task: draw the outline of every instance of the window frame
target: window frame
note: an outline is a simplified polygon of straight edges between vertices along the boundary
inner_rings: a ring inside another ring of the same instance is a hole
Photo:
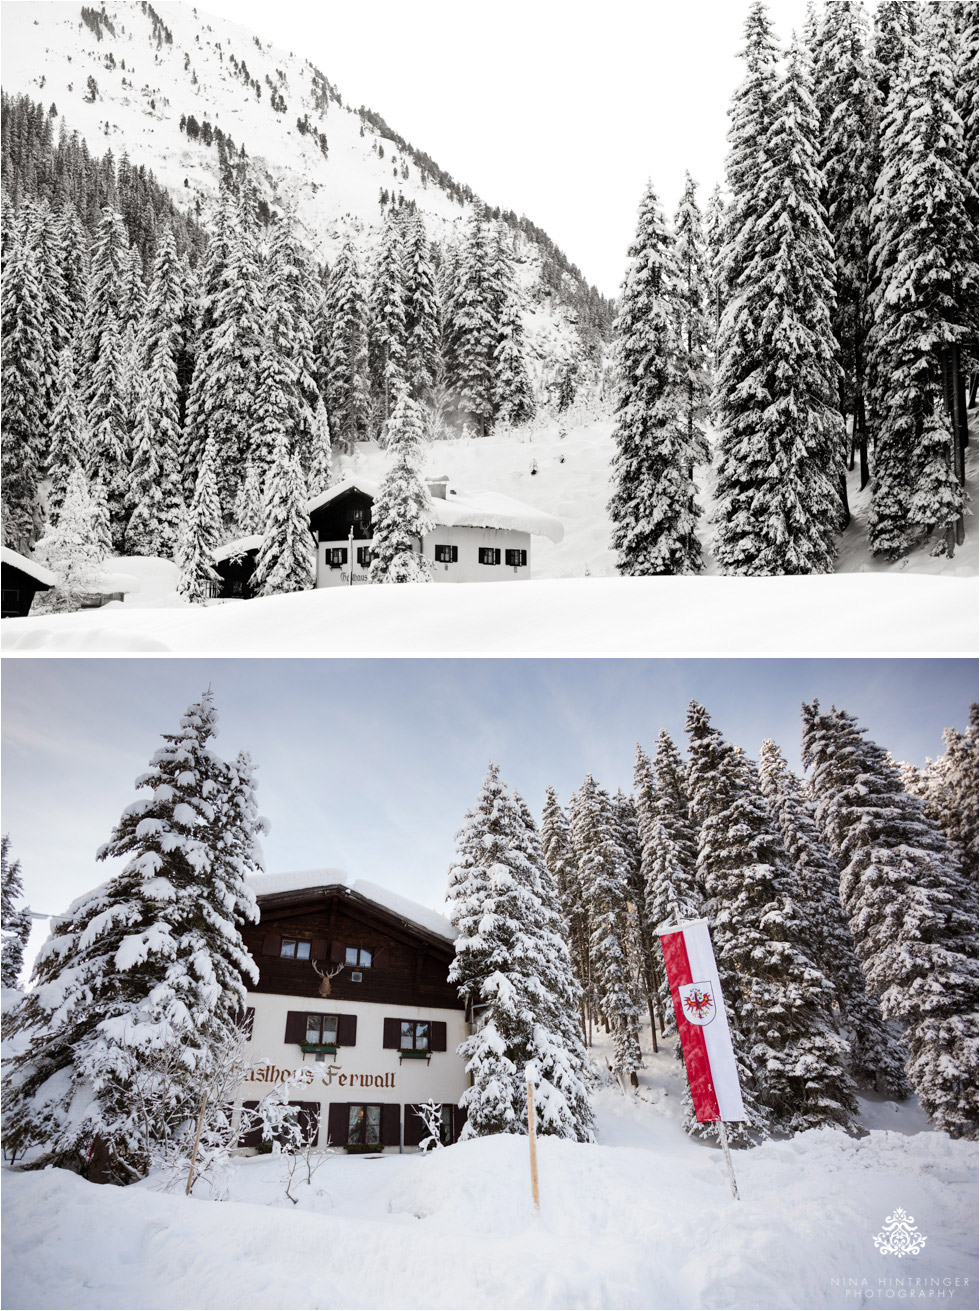
[[[362,568],[366,568],[370,567],[372,554],[371,546],[361,546],[356,548],[356,561],[358,566]]]
[[[527,550],[523,548],[507,548],[505,554],[505,562],[508,567],[527,567]],[[517,559],[513,559],[516,555]]]
[[[501,549],[498,547],[490,547],[482,546],[478,548],[478,563],[485,566],[499,566],[501,562]]]
[[[304,1045],[329,1046],[337,1047],[339,1034],[339,1014],[315,1013],[307,1013]],[[316,1020],[320,1037],[310,1038],[310,1020]],[[333,1038],[324,1036],[326,1023],[332,1021],[333,1028]]]
[[[345,958],[343,963],[346,968],[354,970],[372,969],[375,953],[373,949],[366,948],[344,944],[344,950]],[[350,952],[356,953],[357,960],[352,961],[347,958]],[[366,955],[366,962],[361,958]]]
[[[458,545],[435,544],[434,549],[434,562],[439,563],[449,564],[458,562]]]
[[[348,563],[348,549],[346,546],[338,547],[328,547],[325,548],[325,562],[327,566],[332,569],[341,569]]]
[[[372,1145],[376,1143],[379,1148],[383,1146],[382,1135],[382,1103],[358,1103],[352,1102],[347,1104],[347,1132],[346,1145]],[[360,1137],[354,1138],[351,1134],[351,1114],[359,1109],[363,1110],[362,1133]],[[368,1111],[377,1108],[377,1138],[368,1138],[367,1133],[369,1116]]]
[[[312,940],[301,938],[288,938],[283,936],[281,940],[279,958],[287,960],[309,962],[312,958]],[[305,955],[300,953],[299,948],[304,946],[308,949]],[[291,952],[285,951],[287,946],[291,946],[295,949]]]
[[[399,1045],[398,1050],[400,1054],[407,1052],[423,1053],[427,1055],[431,1055],[431,1022],[427,1020],[399,1020]],[[412,1046],[404,1046],[405,1031],[408,1027],[412,1029]],[[419,1036],[418,1029],[423,1026],[425,1030],[425,1046],[419,1046]]]

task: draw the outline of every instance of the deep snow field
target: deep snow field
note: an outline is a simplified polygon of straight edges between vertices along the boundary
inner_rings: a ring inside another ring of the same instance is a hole
[[[3,1306],[13,1308],[826,1308],[904,1304],[976,1308],[977,1147],[929,1130],[915,1103],[862,1102],[863,1138],[821,1130],[733,1154],[742,1200],[733,1201],[718,1148],[690,1140],[680,1126],[683,1067],[663,1050],[642,1073],[638,1099],[607,1086],[596,1096],[598,1144],[583,1145],[547,1138],[538,1141],[541,1213],[531,1207],[527,1139],[507,1135],[460,1144],[434,1153],[356,1157],[328,1153],[309,1184],[294,1185],[295,1206],[284,1195],[285,1159],[268,1156],[237,1160],[224,1184],[229,1201],[159,1192],[159,1180],[121,1188],[88,1184],[68,1172],[3,1173]],[[926,1238],[919,1255],[882,1255],[873,1240],[899,1207]]]
[[[110,567],[139,581],[140,591],[100,609],[3,621],[0,641],[7,652],[190,652],[454,655],[458,654],[754,654],[974,653],[980,641],[977,596],[977,531],[973,514],[967,520],[967,540],[950,561],[921,550],[895,565],[879,563],[869,556],[864,528],[869,492],[851,484],[852,523],[842,540],[839,571],[831,576],[748,579],[719,576],[710,552],[714,530],[702,520],[708,559],[707,576],[691,578],[622,578],[616,575],[607,512],[613,423],[579,414],[578,422],[543,419],[507,435],[433,443],[425,472],[447,476],[463,491],[494,489],[560,518],[565,530],[561,543],[533,538],[530,582],[339,588],[258,600],[188,606],[175,595],[176,569],[169,561],[126,557]],[[338,458],[335,477],[381,475],[385,455],[368,442],[350,456]],[[967,450],[970,504],[976,504],[976,436]],[[710,506],[710,476],[702,472],[704,501]]]

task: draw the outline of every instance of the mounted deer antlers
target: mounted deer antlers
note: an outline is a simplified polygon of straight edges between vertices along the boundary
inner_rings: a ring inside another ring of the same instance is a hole
[[[345,964],[341,963],[328,973],[318,968],[317,961],[313,960],[311,962],[314,970],[321,980],[319,987],[319,996],[326,998],[330,995],[332,990],[330,980],[335,977],[345,968]]]

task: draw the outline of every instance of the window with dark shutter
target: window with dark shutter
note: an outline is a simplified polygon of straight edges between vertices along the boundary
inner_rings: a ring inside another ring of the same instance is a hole
[[[319,1102],[309,1101],[289,1101],[288,1106],[296,1109],[302,1136],[302,1140],[305,1145],[316,1145],[318,1137],[320,1108]]]
[[[329,1142],[334,1147],[344,1146],[347,1142],[348,1113],[349,1103],[337,1102],[329,1104],[328,1109],[327,1125]]]
[[[446,1022],[434,1021],[429,1024],[429,1049],[434,1052],[445,1052],[447,1049],[447,1027]]]
[[[335,940],[330,943],[330,962],[336,964],[341,964],[345,963],[345,946],[340,942]]]
[[[381,1105],[381,1135],[380,1140],[383,1146],[397,1147],[401,1145],[401,1139],[400,1135],[401,1127],[400,1105],[395,1102]]]
[[[256,1148],[260,1146],[262,1141],[262,1122],[254,1122],[254,1118],[250,1113],[256,1111],[259,1105],[258,1100],[249,1100],[242,1103],[242,1119],[240,1123],[241,1131],[238,1146],[242,1148]]]
[[[403,1145],[407,1147],[417,1147],[426,1135],[425,1125],[417,1104],[405,1105],[404,1115]]]
[[[284,1041],[286,1043],[302,1043],[306,1041],[306,1032],[308,1016],[308,1012],[287,1011]]]
[[[268,933],[264,937],[262,950],[264,954],[278,957],[280,955],[282,938],[280,934]]]
[[[458,562],[458,546],[452,545],[436,545],[434,549],[434,558],[436,562],[445,563],[453,563]]]
[[[338,1046],[356,1046],[357,1015],[339,1015],[338,1019],[337,1040]]]
[[[327,944],[325,939],[319,938],[313,938],[312,943],[312,959],[316,961],[325,962],[327,953]]]
[[[527,553],[526,549],[507,549],[505,558],[507,566],[522,567],[527,565]]]
[[[453,1142],[458,1141],[467,1118],[466,1110],[455,1105],[452,1109],[453,1135]]]
[[[397,1049],[400,1047],[400,1031],[401,1021],[397,1018],[385,1018],[383,1022],[383,1047]]]
[[[501,552],[499,548],[483,547],[478,549],[478,555],[479,563],[483,565],[499,565],[501,560]]]

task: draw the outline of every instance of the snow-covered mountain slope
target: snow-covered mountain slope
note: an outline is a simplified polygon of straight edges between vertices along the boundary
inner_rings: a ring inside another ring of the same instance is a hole
[[[375,115],[347,106],[336,86],[303,54],[281,49],[243,27],[185,4],[107,1],[101,10],[46,0],[21,0],[4,5],[0,81],[6,93],[23,93],[55,110],[53,131],[77,131],[94,156],[111,149],[117,164],[125,153],[134,166],[148,166],[179,206],[206,219],[221,178],[221,161],[245,153],[260,193],[272,210],[292,209],[308,245],[319,259],[332,262],[347,235],[368,249],[381,216],[381,193],[416,203],[431,238],[445,245],[461,232],[473,194],[447,175]],[[546,251],[533,233],[512,228],[533,353],[556,360],[576,354],[575,312],[569,306],[588,292],[580,278],[566,269],[561,275],[559,293],[542,278],[546,259],[555,283],[555,250]]]

